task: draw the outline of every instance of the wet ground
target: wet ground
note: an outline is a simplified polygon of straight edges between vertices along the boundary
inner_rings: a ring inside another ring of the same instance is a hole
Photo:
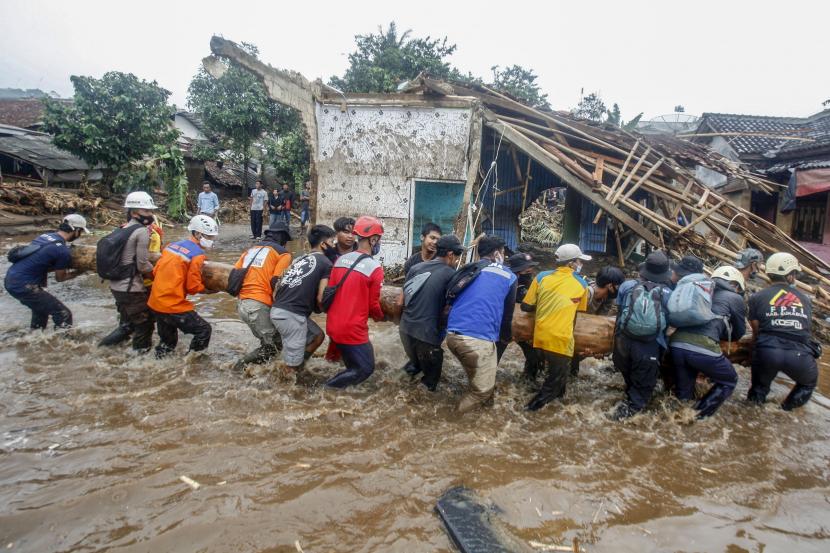
[[[28,333],[28,311],[4,293],[0,296],[0,521],[0,548],[11,551],[60,551],[429,552],[454,550],[433,510],[436,499],[450,486],[467,485],[501,508],[506,527],[522,540],[553,544],[579,543],[581,551],[825,552],[830,546],[830,410],[812,402],[796,413],[783,413],[774,402],[757,409],[743,403],[749,373],[742,371],[738,391],[714,419],[694,423],[690,411],[660,396],[648,413],[621,425],[604,417],[623,393],[622,378],[606,369],[608,362],[586,361],[579,377],[570,383],[565,401],[528,415],[521,408],[531,395],[518,377],[522,353],[513,345],[503,359],[494,407],[459,418],[452,412],[466,378],[449,354],[444,380],[434,395],[422,390],[399,371],[404,358],[394,325],[384,323],[371,327],[379,368],[366,384],[345,393],[296,385],[268,374],[247,380],[229,369],[238,356],[255,344],[247,328],[236,319],[235,300],[224,294],[200,297],[197,309],[214,324],[213,340],[206,354],[179,354],[163,361],[133,356],[125,349],[99,349],[95,344],[116,322],[111,296],[97,278],[91,275],[49,287],[73,309],[77,328],[63,332]],[[246,242],[242,230],[225,228],[212,258],[231,261]],[[329,376],[339,368],[316,357],[309,366],[316,375]],[[770,396],[780,402],[787,390],[778,384]],[[184,475],[202,485],[196,490],[179,478]]]

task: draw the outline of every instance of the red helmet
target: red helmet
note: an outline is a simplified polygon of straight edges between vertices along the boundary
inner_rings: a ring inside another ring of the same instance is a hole
[[[366,238],[376,235],[382,236],[384,232],[382,222],[377,218],[370,216],[362,216],[358,218],[353,227],[353,233],[359,237]]]

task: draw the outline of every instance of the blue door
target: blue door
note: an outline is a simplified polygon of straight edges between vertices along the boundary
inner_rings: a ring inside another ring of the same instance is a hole
[[[451,233],[462,208],[465,182],[440,182],[415,180],[414,185],[414,202],[411,233],[411,251],[415,251],[420,245],[421,227],[428,222],[433,222],[441,227],[443,235]]]

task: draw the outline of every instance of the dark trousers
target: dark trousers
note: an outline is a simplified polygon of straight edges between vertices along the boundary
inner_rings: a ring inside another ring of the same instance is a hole
[[[737,384],[738,376],[731,362],[723,355],[713,356],[673,347],[671,353],[673,362],[676,388],[675,392],[678,398],[684,400],[695,399],[695,385],[698,373],[702,373],[712,381],[713,386],[707,393],[695,406],[701,416],[711,416],[732,394]]]
[[[178,342],[178,332],[180,329],[183,333],[193,335],[189,348],[190,351],[199,351],[208,348],[212,330],[210,324],[194,311],[173,314],[161,313],[153,311],[156,320],[157,330],[160,340],[156,348],[156,355],[160,357],[168,354],[175,350]]]
[[[337,388],[343,388],[361,383],[367,379],[373,374],[375,365],[374,352],[371,341],[363,344],[353,345],[336,344],[337,348],[340,352],[346,368],[342,371],[334,376],[326,382],[326,386]]]
[[[539,373],[543,368],[545,362],[541,350],[535,349],[531,342],[517,342],[525,357],[524,370],[524,376],[535,383]],[[496,343],[497,351],[497,360],[499,362],[509,343],[500,341]]]
[[[748,393],[747,399],[752,402],[763,403],[769,393],[771,384],[778,372],[782,372],[797,383],[782,404],[783,409],[789,410],[804,405],[810,398],[817,384],[818,374],[816,359],[809,354],[796,347],[792,349],[756,347],[752,357],[751,370],[751,386]]]
[[[436,345],[425,342],[413,337],[405,332],[401,331],[400,336],[404,350],[414,368],[411,374],[415,375],[423,371],[421,381],[430,391],[435,391],[441,376],[443,361],[443,351],[440,345]]]
[[[254,237],[259,238],[262,236],[263,220],[263,210],[251,210],[250,213],[251,230]]]
[[[111,290],[114,298],[119,315],[119,326],[99,342],[99,346],[111,346],[116,345],[132,337],[132,348],[136,350],[148,350],[151,346],[154,323],[154,317],[147,304],[149,296],[149,291],[145,290],[137,292],[126,292]]]
[[[623,335],[616,335],[612,358],[615,367],[622,375],[625,382],[627,407],[631,413],[639,412],[644,409],[652,397],[660,367],[660,360],[662,353],[660,345],[654,340],[646,342],[629,338]]]
[[[32,311],[30,329],[46,329],[50,315],[54,323],[55,328],[64,328],[71,327],[73,322],[72,314],[68,307],[38,285],[27,285],[21,290],[8,290],[9,294]]]
[[[547,373],[544,381],[539,391],[529,403],[527,409],[532,410],[536,410],[555,399],[563,397],[565,393],[568,376],[570,372],[572,357],[556,353],[543,350],[538,350],[543,357]]]

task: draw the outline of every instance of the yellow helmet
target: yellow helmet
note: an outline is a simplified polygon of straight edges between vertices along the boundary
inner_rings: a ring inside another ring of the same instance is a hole
[[[766,273],[772,275],[786,276],[795,271],[800,271],[801,269],[800,265],[796,257],[789,253],[779,252],[770,256],[766,263]]]
[[[718,268],[713,271],[712,276],[714,278],[719,278],[725,281],[734,283],[739,286],[741,291],[745,291],[746,287],[745,280],[742,274],[734,267],[726,265]]]

